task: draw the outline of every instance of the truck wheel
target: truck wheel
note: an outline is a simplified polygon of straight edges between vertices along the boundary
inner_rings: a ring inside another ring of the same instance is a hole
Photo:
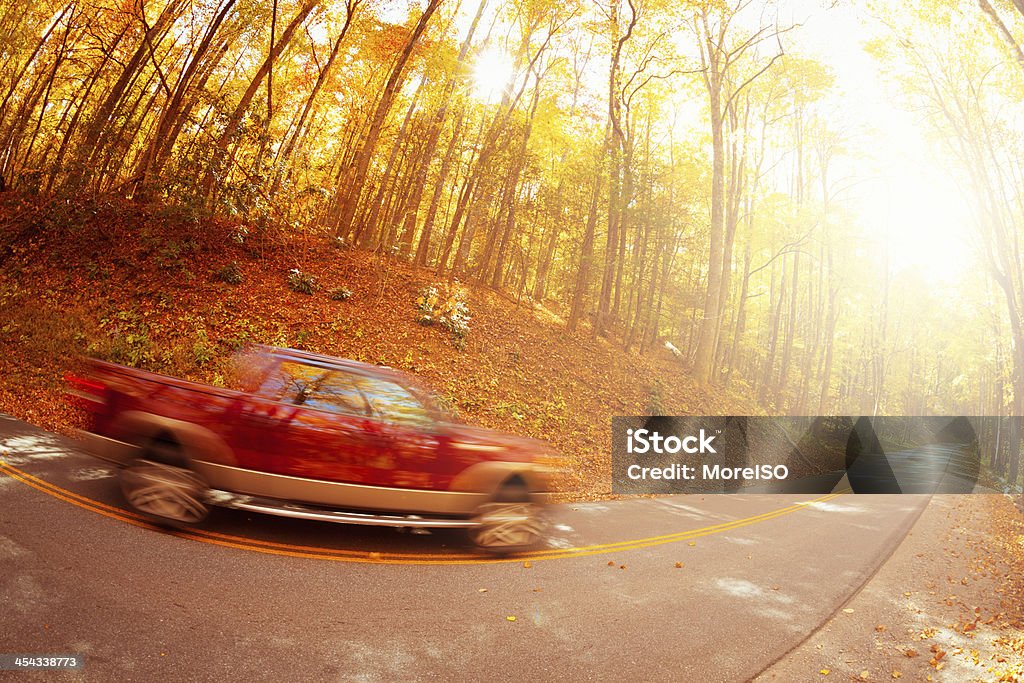
[[[175,526],[193,525],[203,520],[209,511],[204,501],[205,486],[198,476],[187,469],[140,458],[133,461],[121,471],[120,478],[122,492],[130,505],[136,510],[158,522]]]
[[[529,492],[525,485],[514,484],[502,486],[492,499],[478,508],[473,518],[477,525],[469,529],[470,540],[480,549],[500,554],[522,551],[532,547],[542,540],[547,526],[542,513],[542,507],[531,500]]]

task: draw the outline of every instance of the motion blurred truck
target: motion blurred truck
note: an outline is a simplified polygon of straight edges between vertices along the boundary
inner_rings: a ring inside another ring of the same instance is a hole
[[[512,552],[533,546],[543,538],[546,516],[543,512],[560,459],[542,442],[460,424],[411,378],[391,369],[289,349],[255,346],[235,359],[239,377],[236,388],[224,389],[91,359],[83,372],[69,375],[70,392],[87,412],[88,425],[82,433],[88,452],[120,466],[120,486],[130,506],[155,521],[177,527],[201,523],[212,504],[289,517],[368,525],[422,528],[464,528],[477,547],[496,552]]]

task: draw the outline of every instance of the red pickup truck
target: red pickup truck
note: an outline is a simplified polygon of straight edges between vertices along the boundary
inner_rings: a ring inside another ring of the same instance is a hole
[[[429,394],[407,376],[391,369],[296,350],[256,346],[240,357],[239,390],[214,387],[92,359],[85,374],[68,376],[71,394],[85,407],[90,420],[83,435],[88,452],[123,467],[119,481],[127,501],[137,510],[160,522],[177,526],[203,521],[211,504],[292,517],[371,525],[432,528],[465,528],[477,546],[502,553],[534,546],[544,535],[543,509],[559,459],[541,442],[456,423]]]

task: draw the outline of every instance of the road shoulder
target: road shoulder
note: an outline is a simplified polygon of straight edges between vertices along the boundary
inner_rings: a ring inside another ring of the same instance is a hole
[[[1024,681],[1024,516],[1002,495],[934,496],[914,528],[870,581],[813,635],[762,673],[757,681],[888,681],[899,679],[918,681]]]

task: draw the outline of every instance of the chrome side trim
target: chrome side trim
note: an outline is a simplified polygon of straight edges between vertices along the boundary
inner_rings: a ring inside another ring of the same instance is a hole
[[[140,454],[140,448],[132,444],[106,437],[84,430],[75,430],[75,436],[81,448],[89,454],[93,456],[117,465],[126,465]]]
[[[303,504],[340,508],[367,510],[386,510],[401,513],[468,516],[489,499],[489,491],[441,491],[418,489],[406,489],[320,480],[262,472],[216,463],[194,460],[191,467],[214,489],[225,490],[256,497],[299,502]]]
[[[424,518],[413,515],[383,515],[317,508],[246,496],[239,496],[228,492],[214,490],[207,492],[207,501],[212,504],[242,510],[293,518],[340,523],[373,526],[430,528],[470,528],[479,526],[479,522],[462,519],[439,519]]]

